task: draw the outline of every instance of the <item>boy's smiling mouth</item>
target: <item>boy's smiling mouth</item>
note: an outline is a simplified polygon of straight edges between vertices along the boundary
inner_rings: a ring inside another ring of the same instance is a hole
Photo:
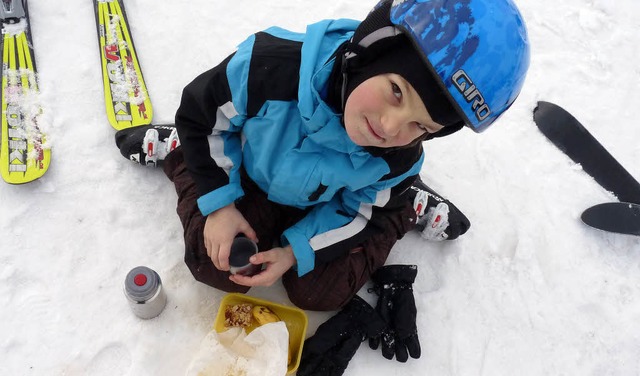
[[[369,120],[369,119],[365,117],[365,122],[367,127],[370,134],[374,136],[374,138],[380,141],[385,141],[385,140],[376,130],[372,124]]]

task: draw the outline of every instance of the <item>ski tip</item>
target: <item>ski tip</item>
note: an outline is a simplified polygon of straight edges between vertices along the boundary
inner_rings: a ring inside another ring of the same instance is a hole
[[[545,101],[538,101],[536,106],[533,111],[534,119],[536,125],[544,127],[551,123],[558,123],[561,121],[569,121],[579,123],[579,121],[570,113],[562,107],[554,103]]]
[[[533,112],[535,113],[539,111],[538,110],[542,108],[542,110],[543,110],[549,107],[560,107],[550,102],[544,101],[538,101],[536,107],[535,107]]]
[[[539,101],[533,111],[534,121],[538,127],[544,127],[553,122],[560,116],[571,116],[568,112],[558,105],[550,102],[543,101]]]
[[[543,101],[539,101],[533,111],[533,116],[534,122],[538,128],[545,129],[549,128],[549,124],[554,121],[554,115],[552,114],[558,106],[552,103]]]
[[[582,222],[586,225],[599,230],[621,234],[640,236],[640,204],[625,202],[608,202],[595,205],[585,210],[581,215]]]
[[[564,133],[563,129],[569,124],[571,124],[581,130],[581,132],[587,132],[579,121],[571,114],[566,110],[560,106],[551,102],[539,101],[533,112],[533,116],[534,122],[541,132],[550,139],[554,140],[562,136]]]
[[[48,169],[48,161],[47,165],[36,169],[31,169],[25,172],[9,172],[3,171],[1,175],[3,180],[7,183],[13,185],[21,185],[29,183],[39,179],[45,174]]]
[[[559,106],[553,103],[545,101],[538,101],[536,106],[533,111],[535,115],[539,110],[545,110],[548,108],[555,107],[559,107]]]
[[[51,163],[51,150],[49,147],[45,148],[38,142],[18,138],[8,140],[4,138],[3,143],[0,147],[0,175],[6,183],[14,185],[19,185],[28,183],[39,179],[47,172]],[[18,145],[18,148],[12,148],[12,143]],[[4,128],[10,132],[12,128]],[[27,149],[24,148],[26,144]]]
[[[51,148],[39,148],[38,151],[32,149],[32,145],[29,143],[29,149],[26,153],[30,154],[34,152],[35,156],[24,156],[24,161],[20,156],[19,150],[16,155],[10,154],[15,158],[10,158],[8,150],[0,154],[0,175],[5,182],[12,185],[22,185],[40,179],[48,170],[51,163]]]

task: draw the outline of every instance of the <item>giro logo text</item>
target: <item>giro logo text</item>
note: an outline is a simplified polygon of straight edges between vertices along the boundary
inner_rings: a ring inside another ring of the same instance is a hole
[[[476,117],[479,121],[483,121],[491,114],[491,110],[485,102],[483,95],[481,93],[464,70],[461,69],[453,74],[452,79],[454,84],[460,93],[464,96],[466,101],[472,104],[471,107],[474,112]]]

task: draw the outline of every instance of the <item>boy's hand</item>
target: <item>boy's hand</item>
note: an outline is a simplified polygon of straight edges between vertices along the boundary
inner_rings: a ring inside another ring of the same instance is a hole
[[[255,232],[233,203],[208,215],[205,224],[203,232],[205,245],[208,255],[217,269],[225,271],[229,271],[229,257],[231,245],[234,239],[239,233],[243,233],[246,237],[258,243],[258,240]]]
[[[231,275],[230,280],[237,284],[247,286],[271,286],[286,272],[294,265],[296,261],[291,246],[287,246],[282,248],[278,247],[267,251],[258,253],[250,258],[251,264],[265,264],[266,268],[261,272],[251,277],[238,275]]]

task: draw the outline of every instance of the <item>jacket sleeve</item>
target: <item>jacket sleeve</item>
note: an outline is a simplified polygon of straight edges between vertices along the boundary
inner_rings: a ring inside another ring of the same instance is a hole
[[[247,119],[257,116],[267,100],[288,101],[297,99],[298,84],[297,75],[299,71],[301,42],[277,37],[266,32],[258,32],[241,43],[236,51],[218,66],[200,75],[184,89],[180,106],[176,115],[176,124],[187,166],[197,186],[199,195],[198,206],[204,216],[231,203],[243,196],[239,175],[243,152],[243,141],[241,131]],[[271,32],[281,34],[284,30],[272,28]],[[286,31],[288,37],[301,37]]]
[[[396,213],[405,207],[407,198],[406,191],[415,180],[421,165],[422,159],[413,168],[402,175],[389,180],[381,181],[357,191],[344,190],[330,201],[317,205],[301,220],[283,233],[283,244],[291,244],[296,258],[298,275],[301,276],[314,269],[316,262],[323,263],[331,261],[346,254],[350,250],[361,244],[373,234],[387,230],[386,226],[388,222],[383,219],[389,212]]]
[[[175,120],[187,167],[195,182],[199,193],[198,206],[203,215],[207,215],[214,211],[231,203],[243,195],[240,183],[239,172],[242,156],[240,133],[242,122],[238,120],[239,116],[234,106],[227,76],[227,66],[234,55],[231,55],[219,65],[195,78],[183,91],[181,102]],[[228,119],[234,119],[233,123]]]

